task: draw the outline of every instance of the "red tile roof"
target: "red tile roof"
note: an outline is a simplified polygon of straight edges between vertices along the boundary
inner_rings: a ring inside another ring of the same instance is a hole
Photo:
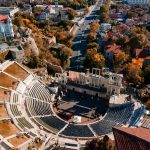
[[[131,128],[121,127],[116,128],[119,129],[119,130],[130,134],[134,136],[139,137],[139,138],[144,140],[150,142],[150,129],[140,128]]]
[[[71,8],[67,7],[65,8],[63,8],[61,9],[65,11],[72,10]]]
[[[140,50],[142,49],[136,49],[135,52],[135,57],[138,58],[145,58],[150,56],[150,49],[146,49]]]
[[[0,21],[4,21],[2,22],[7,21],[7,17],[3,15],[0,15]]]
[[[140,49],[135,49],[135,57],[137,58],[142,50]]]
[[[109,17],[113,19],[117,19],[121,17],[121,14],[113,13],[114,14],[109,14]]]
[[[130,128],[120,127],[116,127],[112,129],[114,130],[113,131],[115,139],[116,145],[118,150],[149,150],[150,148],[150,131],[149,129],[141,128]]]
[[[120,50],[121,46],[114,44],[110,44],[112,45],[108,45],[105,47],[105,51],[108,52],[112,52],[116,54],[116,53],[120,52]]]

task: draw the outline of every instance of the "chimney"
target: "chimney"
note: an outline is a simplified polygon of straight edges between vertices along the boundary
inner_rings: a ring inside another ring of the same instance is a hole
[[[86,68],[85,73],[88,77],[90,73],[90,71],[91,70],[87,69]]]

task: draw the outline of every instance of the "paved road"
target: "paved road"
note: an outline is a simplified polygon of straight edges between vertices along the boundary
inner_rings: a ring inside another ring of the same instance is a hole
[[[95,5],[91,12],[85,17],[83,23],[79,25],[79,28],[76,33],[74,37],[73,50],[73,57],[71,59],[70,68],[74,69],[75,70],[80,70],[79,67],[83,62],[84,58],[83,55],[87,45],[87,35],[89,31],[88,28],[89,30],[90,23],[99,19],[99,11],[101,4],[102,6],[103,0],[99,0]]]

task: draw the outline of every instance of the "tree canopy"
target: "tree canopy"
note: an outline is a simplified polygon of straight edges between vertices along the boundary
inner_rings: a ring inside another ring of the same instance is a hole
[[[101,138],[101,140],[97,138],[98,139],[93,139],[92,141],[88,141],[86,144],[86,146],[84,150],[114,150],[114,145],[107,135],[106,134],[102,140]]]
[[[87,68],[100,68],[104,67],[105,61],[105,59],[103,55],[99,53],[98,53],[96,48],[92,48],[94,49],[88,49],[86,54],[85,57],[84,66]]]

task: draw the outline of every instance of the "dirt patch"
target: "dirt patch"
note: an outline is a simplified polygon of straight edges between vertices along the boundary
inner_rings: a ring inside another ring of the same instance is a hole
[[[18,84],[18,81],[1,72],[0,75],[0,86],[8,88],[11,88],[15,90]]]
[[[12,121],[7,120],[4,120],[0,121],[0,136],[1,134],[4,138],[17,133],[21,131],[15,126],[15,125],[10,122]]]
[[[10,91],[9,90],[5,90],[1,88],[0,89],[0,102],[5,101],[3,100],[8,101],[10,100]]]
[[[25,70],[21,68],[18,64],[14,63],[8,67],[3,71],[6,72],[11,75],[18,79],[23,80],[29,75]]]
[[[8,114],[4,104],[0,104],[0,117],[8,117]]]
[[[12,138],[8,140],[13,146],[14,144],[14,147],[17,147],[21,144],[27,141],[29,138],[24,135],[19,135],[16,137]]]

